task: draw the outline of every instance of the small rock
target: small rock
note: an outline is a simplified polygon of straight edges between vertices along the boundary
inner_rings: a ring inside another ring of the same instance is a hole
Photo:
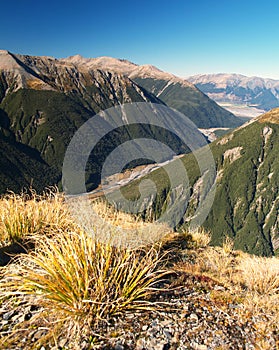
[[[230,302],[229,307],[229,308],[234,309],[240,308],[240,306],[236,304],[231,304]]]
[[[191,342],[193,343],[191,344],[193,348],[193,349],[198,350],[207,350],[207,346],[206,345],[202,345],[195,342]]]
[[[5,313],[4,313],[2,317],[3,319],[3,320],[7,321],[7,320],[11,319],[11,317],[16,313],[14,311],[10,311]]]
[[[191,313],[189,317],[190,321],[194,322],[198,322],[199,319],[197,314],[193,313]]]
[[[163,333],[168,340],[170,340],[172,337],[172,335],[170,334],[171,333],[165,330],[163,330]]]
[[[148,329],[148,325],[143,325],[142,328],[143,331],[146,331]]]
[[[117,350],[124,350],[124,346],[120,344],[117,344],[114,349]]]
[[[154,350],[168,350],[170,349],[170,345],[169,343],[161,342],[159,343],[158,343],[155,345],[153,345]]]

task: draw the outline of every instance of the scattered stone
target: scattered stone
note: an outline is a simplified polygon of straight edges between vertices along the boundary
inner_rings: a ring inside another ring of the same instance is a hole
[[[2,318],[4,318],[2,319],[6,321],[10,320],[15,313],[13,310],[8,312],[7,312],[3,314]]]
[[[190,289],[187,285],[178,291],[167,291],[159,295],[160,303],[165,302],[166,308],[159,312],[146,312],[142,315],[132,316],[128,314],[120,318],[115,318],[98,329],[94,330],[96,334],[103,335],[97,343],[91,344],[87,338],[81,340],[78,349],[85,350],[106,350],[110,349],[119,350],[203,350],[226,349],[237,349],[256,350],[260,336],[266,349],[275,350],[279,343],[279,326],[275,324],[274,329],[262,336],[265,324],[269,323],[271,315],[247,315],[241,305],[223,301],[221,306],[209,297],[211,293]],[[28,303],[21,304],[11,310],[11,304],[3,302],[1,306],[0,329],[0,336],[8,334],[23,321],[26,329],[26,323],[31,322],[34,315],[38,316],[41,308],[35,307],[30,307]],[[47,329],[34,329],[29,332],[28,336],[25,334],[21,341],[22,346],[14,349],[27,349],[29,345],[42,338],[47,333]],[[56,350],[69,349],[74,349],[66,337],[62,336],[57,342],[58,346],[52,348]],[[46,349],[51,349],[50,345],[46,344]],[[112,338],[111,333],[117,334]],[[39,350],[45,350],[42,346]]]

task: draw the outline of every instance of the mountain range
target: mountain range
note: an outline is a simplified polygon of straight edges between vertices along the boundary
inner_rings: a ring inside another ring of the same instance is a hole
[[[187,79],[198,87],[202,91],[215,101],[235,114],[239,116],[254,117],[259,115],[271,109],[279,106],[279,80],[269,79],[258,77],[249,77],[238,74],[221,74],[207,74],[191,76]]]
[[[191,83],[149,65],[139,66],[127,61],[105,57],[90,59],[74,56],[64,59],[18,55],[2,50],[0,56],[0,190],[3,194],[9,189],[18,192],[24,187],[31,186],[40,192],[48,185],[61,184],[61,171],[65,153],[70,141],[80,126],[103,110],[132,102],[151,102],[159,105],[172,107],[185,114],[201,128],[236,128],[210,144],[217,171],[217,176],[213,185],[216,191],[214,202],[208,216],[203,225],[205,229],[211,231],[213,244],[222,244],[225,236],[229,236],[234,240],[236,248],[260,255],[275,255],[279,253],[278,188],[279,163],[278,158],[279,109],[273,110],[243,125],[241,120],[218,105]],[[169,182],[165,180],[161,168],[147,175],[158,184],[153,210],[157,216],[163,211],[169,201],[175,201],[177,196],[187,193],[189,204],[176,228],[187,227],[189,221],[202,200],[200,189],[205,185],[205,174],[201,173],[194,156],[184,144],[176,137],[158,130],[137,125],[132,129],[128,126],[105,137],[90,156],[86,183],[88,191],[96,188],[100,182],[100,173],[106,156],[118,145],[130,139],[141,137],[156,139],[171,145],[176,154],[187,154],[181,158],[188,172],[190,187],[183,183],[170,191]],[[127,197],[136,198],[139,194],[137,181],[126,186],[123,190]],[[274,99],[260,103],[260,91],[253,103],[267,109],[274,105]],[[208,185],[205,196],[211,196],[212,190]],[[271,89],[275,98],[277,89],[275,84]],[[107,118],[106,122],[113,127],[113,120]],[[250,91],[256,91],[255,85],[249,85]],[[177,121],[169,120],[170,125],[176,125]],[[231,92],[232,101],[236,98]],[[239,92],[237,99],[242,98]]]
[[[193,84],[186,80],[169,73],[164,72],[151,65],[144,65],[140,66],[125,60],[120,60],[109,57],[101,57],[94,59],[87,59],[77,55],[68,58],[66,61],[71,62],[80,67],[85,67],[88,69],[101,69],[107,71],[113,71],[127,77],[154,95],[169,106],[185,114],[190,119],[200,128],[215,128],[222,127],[233,128],[243,123],[240,120],[226,110],[222,109],[198,89]]]
[[[170,107],[174,107],[184,113],[200,127],[234,127],[242,123],[238,118],[219,106],[200,91],[192,84],[170,74],[163,72],[152,66],[139,66],[124,60],[105,57],[94,59],[86,59],[79,56],[74,56],[64,59],[13,54],[1,49],[0,54],[0,133],[1,151],[3,155],[0,160],[0,191],[5,192],[8,188],[19,192],[22,187],[31,185],[39,190],[50,184],[59,183],[61,179],[61,169],[66,149],[73,135],[82,124],[100,111],[126,103],[135,102],[151,102],[164,105],[169,102]],[[105,149],[98,149],[90,164],[91,175],[88,181],[88,188],[92,189],[99,184],[101,163],[105,153],[110,151],[116,141],[114,136],[114,140],[110,139],[105,144]],[[173,148],[179,153],[187,151],[178,141],[173,139]],[[144,135],[143,130],[138,130],[134,132]],[[120,136],[120,142],[127,138]],[[131,132],[126,129],[125,136]],[[154,132],[149,130],[149,135]]]

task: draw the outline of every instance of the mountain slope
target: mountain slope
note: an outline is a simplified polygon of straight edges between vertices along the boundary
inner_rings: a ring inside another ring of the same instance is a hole
[[[279,80],[266,79],[258,77],[249,77],[237,74],[209,74],[207,75],[198,75],[187,78],[190,81],[211,98],[220,103],[233,103],[246,105],[257,108],[257,109],[266,111],[279,106]]]
[[[13,159],[17,152],[17,144],[28,146],[25,150],[31,158],[33,153],[37,153],[41,161],[48,167],[56,172],[56,178],[61,178],[61,170],[65,152],[72,137],[78,128],[86,121],[100,111],[121,104],[131,102],[148,102],[163,103],[157,98],[140,87],[128,78],[118,74],[99,70],[79,69],[72,64],[63,62],[50,57],[36,57],[17,55],[12,54],[6,51],[0,51],[0,135],[6,138],[9,143],[9,156]],[[15,171],[19,184],[22,177],[22,186],[26,186],[25,173],[19,169]],[[100,166],[97,153],[92,164],[92,172],[98,173]],[[7,187],[14,190],[18,190],[18,186],[14,186],[7,178],[7,184],[3,183],[1,190],[5,191]],[[89,185],[90,188],[98,185],[98,178],[93,176]],[[99,152],[104,153],[109,150],[110,140]],[[40,188],[50,184],[48,176],[41,183]],[[0,168],[4,169],[6,164],[4,158],[0,158]],[[35,174],[39,169],[30,165],[30,171]],[[41,174],[47,174],[45,167]],[[121,144],[121,134],[117,139]]]
[[[27,157],[33,158],[33,154],[37,154],[39,162],[33,170],[31,165],[28,169],[33,173],[39,172],[40,164],[44,164],[43,172],[46,176],[40,178],[40,188],[51,183],[48,174],[55,172],[55,179],[61,180],[61,170],[65,152],[70,141],[80,126],[101,110],[131,102],[151,102],[159,104],[164,104],[163,100],[168,101],[170,105],[181,110],[201,126],[227,125],[232,126],[238,125],[235,118],[219,107],[189,83],[168,73],[161,72],[157,68],[150,66],[138,66],[127,61],[110,58],[85,59],[79,56],[59,60],[51,57],[41,57],[13,54],[4,50],[0,50],[0,133],[9,144],[9,152],[14,160],[13,153],[17,154],[19,145],[27,146],[24,151]],[[176,153],[184,153],[189,151],[178,138],[152,129],[148,130],[139,125],[132,130],[128,127],[111,135],[92,153],[88,167],[87,183],[89,191],[99,184],[102,164],[106,156],[119,144],[134,136],[157,138],[171,144],[173,149]],[[22,177],[22,187],[31,182],[25,180],[32,178],[34,185],[36,176],[30,176],[24,167],[23,173],[20,168],[15,172],[19,173],[17,184]],[[7,183],[3,182],[2,192],[9,188],[18,191],[18,186],[14,185],[7,178]],[[159,86],[166,85],[163,93],[158,91]],[[4,157],[0,162],[1,169],[5,167]],[[135,165],[142,164],[145,160],[139,160]],[[162,95],[163,99],[159,99],[156,95]],[[134,82],[140,79],[140,85]],[[107,122],[113,125],[113,119]],[[153,89],[154,83],[158,88]],[[17,168],[16,160],[13,164]],[[154,90],[154,94],[148,90]]]
[[[0,133],[0,165],[1,169],[0,178],[0,193],[5,193],[9,188],[16,192],[20,192],[24,188],[29,189],[31,186],[41,192],[43,191],[46,184],[53,185],[57,183],[59,179],[58,180],[57,174],[54,169],[45,163],[37,152],[33,149],[20,143],[14,142]]]
[[[226,127],[231,128],[239,126],[243,123],[232,114],[218,105],[199,90],[192,84],[185,80],[171,74],[162,71],[151,65],[147,65],[139,66],[128,61],[107,57],[101,57],[93,59],[87,59],[77,55],[62,60],[65,62],[70,62],[74,64],[78,67],[86,67],[90,69],[101,69],[122,74],[128,77],[146,90],[149,91],[165,103],[170,107],[174,108],[183,113],[190,119],[200,128]]]
[[[212,244],[222,244],[226,235],[230,236],[234,240],[236,248],[259,255],[270,255],[279,254],[279,162],[278,158],[279,146],[279,109],[275,109],[228,134],[210,145],[216,166],[217,174],[215,184],[211,189],[216,189],[213,205],[203,225],[208,230],[212,232]],[[157,184],[157,196],[152,207],[157,217],[168,204],[171,199],[174,204],[182,193],[189,194],[189,203],[180,224],[186,225],[194,216],[195,211],[202,202],[201,188],[205,188],[206,198],[210,198],[211,190],[207,183],[203,182],[205,173],[201,174],[195,158],[192,153],[182,157],[189,179],[189,185],[182,180],[179,186],[170,190],[169,180],[163,170],[154,171],[148,178]],[[135,199],[139,197],[138,182],[134,182],[123,189],[128,198]],[[146,202],[151,202],[154,197],[146,198]],[[179,168],[173,164],[173,169]],[[175,215],[182,215],[178,211]]]

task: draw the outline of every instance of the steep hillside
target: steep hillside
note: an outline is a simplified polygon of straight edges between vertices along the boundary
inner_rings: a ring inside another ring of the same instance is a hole
[[[12,188],[15,192],[20,192],[22,188],[30,188],[30,186],[37,189],[39,192],[43,191],[46,185],[53,185],[57,183],[59,179],[55,169],[45,163],[38,152],[30,147],[11,140],[0,133],[0,165],[1,169],[0,176],[0,193],[3,193]]]
[[[254,109],[254,111],[259,110],[258,114],[261,114],[262,110],[266,111],[279,106],[279,80],[266,79],[258,77],[249,77],[237,74],[209,74],[207,75],[198,75],[187,78],[207,95],[219,103],[228,103],[242,105],[246,105]]]
[[[51,183],[48,176],[48,168],[56,172],[55,178],[61,179],[61,169],[66,148],[75,132],[82,124],[101,110],[121,104],[131,102],[149,102],[162,103],[157,98],[140,87],[128,78],[116,73],[93,69],[78,69],[75,65],[47,57],[36,57],[17,55],[12,54],[6,51],[0,51],[0,135],[5,136],[9,145],[8,155],[14,167],[18,167],[19,163],[13,162],[18,152],[18,145],[25,146],[26,157],[32,158],[35,153],[40,162],[44,163],[44,168],[33,167],[32,161],[29,168],[23,167],[11,173],[9,177],[14,177],[19,185],[22,179],[22,186],[28,184],[25,179],[30,178],[30,173],[34,174],[31,178],[36,178],[35,174],[39,172],[42,186],[34,187],[38,189]],[[96,187],[99,180],[97,174],[100,168],[99,155],[105,153],[110,150],[111,144],[108,139],[106,144],[93,159],[90,165],[93,174],[90,179],[89,188]],[[18,187],[7,178],[6,183],[3,169],[1,192],[8,188],[18,191]],[[114,144],[123,140],[120,133],[114,136]],[[0,158],[0,168],[5,169],[5,158]]]
[[[110,58],[85,59],[79,56],[59,60],[51,57],[39,57],[13,54],[4,50],[0,50],[0,133],[9,143],[9,155],[14,167],[18,167],[18,162],[13,163],[13,153],[17,154],[18,145],[27,146],[24,151],[27,157],[33,158],[34,153],[40,164],[44,164],[43,172],[45,176],[39,176],[41,185],[38,189],[51,183],[48,174],[55,172],[55,179],[61,180],[61,169],[66,149],[77,129],[98,112],[102,110],[132,102],[151,102],[163,105],[165,100],[171,107],[176,108],[184,113],[200,127],[233,126],[239,125],[239,120],[219,107],[191,84],[168,73],[163,72],[152,66],[138,66],[127,61]],[[155,138],[172,145],[173,151],[179,154],[188,152],[188,148],[176,137],[164,132],[138,125],[125,127],[124,130],[117,130],[101,142],[92,153],[87,169],[88,173],[86,177],[88,190],[95,188],[100,182],[100,174],[102,165],[108,154],[118,145],[132,138],[139,137]],[[36,176],[29,175],[40,172],[39,168],[30,166],[27,173],[25,167],[16,171],[17,184],[22,178],[22,186],[26,186],[32,180],[34,187]],[[9,180],[5,184],[5,176],[2,176],[3,184],[1,192],[8,188],[18,191],[18,187]],[[147,161],[143,159],[129,165],[132,166],[141,164]],[[115,120],[107,119],[108,125],[115,125]],[[5,167],[3,157],[0,163],[1,169]],[[178,122],[169,121],[169,126]]]
[[[184,192],[185,200],[189,201],[187,208],[184,212],[183,219],[180,223],[187,227],[199,205],[207,203],[206,198],[210,198],[213,189],[216,190],[214,201],[208,216],[203,225],[208,230],[212,232],[212,244],[222,244],[226,235],[234,240],[236,248],[252,253],[263,255],[279,254],[279,222],[278,218],[279,204],[279,176],[279,162],[278,158],[279,144],[279,109],[275,109],[214,142],[210,145],[215,161],[217,173],[215,185],[210,187],[204,180],[205,172],[201,174],[195,158],[192,154],[186,155],[182,158],[189,178],[189,187],[186,180],[182,180],[179,186],[170,190],[170,184],[165,172],[161,170],[155,171],[147,177],[157,184],[157,194],[155,202],[152,207],[157,218],[170,202],[175,203]],[[132,199],[139,198],[138,181],[127,186],[124,190],[125,195]],[[177,211],[172,214],[181,217],[181,212]],[[201,189],[204,189],[207,194],[203,198]],[[146,198],[146,202],[151,201],[154,197]],[[178,169],[174,162],[172,169]]]
[[[101,69],[111,71],[125,75],[145,89],[156,96],[170,107],[174,108],[183,113],[190,119],[200,128],[226,127],[233,128],[242,124],[241,120],[219,106],[205,95],[192,84],[185,80],[171,74],[162,71],[151,65],[147,65],[139,66],[128,61],[124,60],[120,60],[108,57],[101,57],[94,59],[87,59],[78,55],[62,60],[65,62],[70,62],[79,67],[86,67],[90,69]]]

